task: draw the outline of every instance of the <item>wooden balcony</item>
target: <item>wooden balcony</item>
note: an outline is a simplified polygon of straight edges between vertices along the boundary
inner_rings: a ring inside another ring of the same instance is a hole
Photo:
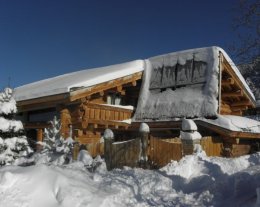
[[[85,129],[90,125],[93,125],[94,128],[128,128],[128,127],[130,123],[125,120],[127,120],[131,119],[133,111],[133,109],[115,105],[107,105],[101,104],[87,103],[89,104],[84,104],[77,108],[71,115],[71,119],[72,123],[74,126],[74,128]]]

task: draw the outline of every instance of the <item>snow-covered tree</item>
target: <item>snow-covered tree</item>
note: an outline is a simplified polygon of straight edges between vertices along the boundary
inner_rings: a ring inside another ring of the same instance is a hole
[[[60,133],[61,125],[60,121],[55,117],[54,118],[50,123],[51,125],[50,127],[45,129],[44,132],[44,137],[43,142],[38,142],[38,144],[41,144],[43,148],[42,149],[41,154],[44,154],[48,156],[47,161],[50,162],[55,162],[58,164],[63,164],[69,161],[72,155],[72,150],[74,141],[71,137],[71,136],[67,138],[66,139],[62,137]]]
[[[28,143],[27,138],[24,134],[23,126],[21,122],[14,119],[15,113],[17,112],[16,103],[13,97],[13,91],[9,88],[5,88],[3,92],[0,93],[0,165],[7,165],[14,164],[19,158],[28,156],[32,151]]]

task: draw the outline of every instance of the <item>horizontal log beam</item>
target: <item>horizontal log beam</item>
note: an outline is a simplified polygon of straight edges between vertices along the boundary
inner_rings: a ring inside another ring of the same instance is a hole
[[[101,91],[105,91],[110,89],[119,87],[119,89],[125,85],[126,85],[133,82],[134,81],[140,80],[142,77],[142,72],[138,72],[131,75],[120,78],[103,83],[93,86],[77,90],[73,91],[70,92],[70,101],[74,101],[83,97],[98,93]]]
[[[130,113],[134,110],[126,108],[125,108],[115,105],[106,105],[100,104],[89,103],[83,107],[97,109],[108,110],[122,112],[128,112]]]
[[[241,110],[239,111],[233,111],[232,110],[231,115],[242,116],[242,114],[243,114]]]
[[[47,128],[51,126],[51,124],[46,122],[26,122],[28,123],[24,123],[24,128],[27,129],[42,129]]]
[[[220,113],[221,114],[230,114],[232,112],[229,105],[222,102],[221,104]]]
[[[101,91],[99,92],[100,96],[104,96],[104,91]]]
[[[132,86],[136,86],[137,85],[137,81],[133,81],[131,82]]]
[[[116,87],[117,91],[120,92],[121,92],[123,88],[122,85],[120,85]]]
[[[223,113],[228,114],[229,114],[233,111],[231,109],[225,108],[221,108],[221,109],[220,113],[223,114]]]
[[[222,86],[233,85],[235,83],[234,79],[230,78],[229,78],[225,80],[222,80],[221,82]]]
[[[125,122],[116,121],[106,120],[101,120],[89,119],[88,121],[88,125],[86,126],[93,125],[93,128],[114,128],[119,129],[117,128],[121,127],[127,128],[130,124],[129,124]],[[84,126],[82,122],[77,122],[79,123],[73,123],[73,126],[77,128],[81,128],[85,129],[88,128]]]
[[[249,106],[253,104],[249,101],[247,100],[245,100],[243,101],[236,102],[231,104],[232,107],[237,106]]]
[[[235,106],[230,109],[233,111],[247,110],[248,108],[248,106]]]
[[[126,94],[125,90],[121,90],[120,93],[122,95],[126,95]]]
[[[21,101],[17,101],[17,106],[19,107],[24,106],[31,105],[35,104],[34,105],[45,103],[43,104],[53,102],[57,103],[57,102],[61,103],[60,102],[64,103],[69,101],[69,95],[68,93],[65,93],[61,94],[48,96],[32,99]]]
[[[235,91],[237,92],[233,91],[235,92],[223,92],[221,95],[222,98],[237,97],[243,96],[243,92],[241,91]]]

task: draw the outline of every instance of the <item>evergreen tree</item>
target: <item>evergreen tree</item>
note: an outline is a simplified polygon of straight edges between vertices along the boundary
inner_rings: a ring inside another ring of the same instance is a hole
[[[13,97],[13,91],[9,88],[5,88],[3,92],[0,93],[0,165],[7,165],[14,164],[17,159],[19,158],[28,156],[32,151],[28,143],[27,138],[24,134],[23,126],[21,122],[14,119],[15,113],[17,112],[16,103]]]
[[[47,154],[49,158],[48,161],[51,162],[56,162],[56,164],[63,164],[69,162],[70,159],[72,155],[72,150],[74,141],[71,137],[64,139],[61,135],[60,133],[61,125],[60,121],[55,116],[53,120],[51,121],[50,122],[51,126],[50,127],[45,129],[44,134],[44,138],[43,142],[38,142],[38,144],[42,144],[43,148],[41,152],[43,154]]]

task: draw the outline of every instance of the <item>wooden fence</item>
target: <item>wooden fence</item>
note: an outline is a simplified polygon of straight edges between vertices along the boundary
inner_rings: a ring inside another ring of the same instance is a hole
[[[203,137],[200,142],[201,145],[203,150],[206,152],[207,156],[222,156],[223,154],[222,149],[223,151],[223,142],[220,138],[216,137],[212,137],[208,136],[210,137]]]
[[[147,154],[148,156],[148,160],[152,167],[162,167],[166,165],[173,160],[179,161],[184,155],[184,148],[190,143],[190,147],[192,150],[186,155],[194,153],[193,152],[194,143],[192,141],[188,142],[184,142],[179,138],[162,138],[154,137],[150,136],[148,143],[148,150]],[[140,156],[142,152],[142,145],[140,137],[132,140],[120,142],[109,141],[105,141],[105,153],[108,169],[119,168],[124,166],[128,166],[133,167],[140,166]],[[201,144],[202,148],[208,156],[222,156],[223,144],[220,138],[212,137],[203,137],[199,143]]]
[[[108,170],[115,168],[121,168],[124,166],[136,167],[140,158],[141,148],[141,140],[139,138],[135,139],[121,142],[114,142],[110,140],[105,140],[105,158]]]
[[[165,139],[158,138],[154,137],[150,137],[150,140],[148,153],[149,159],[152,165],[156,167],[161,167],[165,165],[173,160],[180,160],[182,157],[182,144],[179,138]]]
[[[173,160],[179,161],[184,155],[183,148],[184,146],[180,138],[171,138],[167,139],[152,137],[150,137],[149,150],[149,160],[151,161],[154,166],[160,167],[164,166]],[[214,137],[203,137],[200,142],[202,149],[206,152],[207,156],[222,156],[223,144],[222,140],[220,138]],[[192,144],[191,146],[190,145],[191,149],[193,148]],[[192,154],[192,151],[189,153]]]

